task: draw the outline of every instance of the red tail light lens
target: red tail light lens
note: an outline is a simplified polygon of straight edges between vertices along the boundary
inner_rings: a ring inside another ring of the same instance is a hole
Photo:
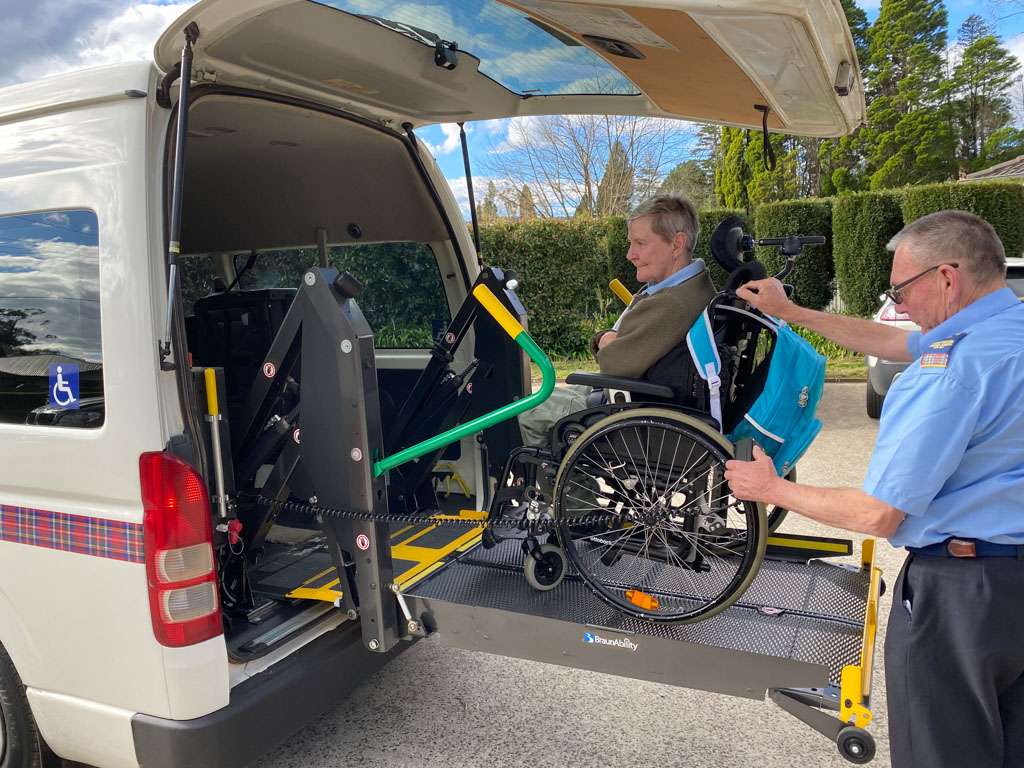
[[[150,606],[155,636],[162,645],[174,647],[191,645],[223,634],[212,544],[211,508],[207,492],[201,477],[186,463],[166,453],[154,452],[140,456],[140,475],[144,516],[144,543]]]

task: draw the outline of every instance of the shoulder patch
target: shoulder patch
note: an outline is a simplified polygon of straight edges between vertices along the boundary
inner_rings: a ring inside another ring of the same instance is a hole
[[[923,369],[944,369],[948,367],[950,355],[954,347],[960,340],[966,336],[966,333],[960,332],[951,337],[933,342],[927,347],[927,351],[920,357],[920,367]]]
[[[949,352],[930,352],[922,355],[920,362],[921,368],[946,368],[948,364]]]

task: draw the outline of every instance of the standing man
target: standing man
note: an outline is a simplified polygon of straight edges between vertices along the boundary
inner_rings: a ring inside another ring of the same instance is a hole
[[[737,292],[761,311],[809,328],[857,352],[914,362],[888,391],[864,488],[814,488],[777,478],[770,460],[757,448],[753,462],[729,461],[725,475],[736,497],[775,504],[829,525],[885,537],[909,553],[895,585],[886,642],[886,677],[892,764],[894,768],[925,767],[1011,768],[1024,765],[1024,306],[1006,285],[1004,249],[993,228],[981,218],[961,211],[942,211],[908,224],[887,246],[894,251],[889,297],[923,329],[914,334],[870,321],[812,311],[790,303],[777,280],[755,281]]]
[[[591,351],[595,354],[602,374],[648,380],[671,386],[678,383],[678,362],[668,354],[679,348],[690,327],[714,296],[715,289],[702,259],[692,259],[700,229],[697,211],[691,203],[678,196],[661,195],[644,202],[635,209],[628,220],[629,249],[626,258],[636,267],[636,281],[646,284],[620,316],[612,329],[600,331],[591,338]],[[525,444],[542,444],[551,427],[561,418],[587,407],[588,386],[557,387],[547,401],[519,416]],[[683,350],[687,365],[690,356]]]

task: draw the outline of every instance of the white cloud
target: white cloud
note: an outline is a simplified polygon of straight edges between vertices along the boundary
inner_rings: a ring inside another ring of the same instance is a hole
[[[55,50],[23,60],[14,70],[8,82],[28,81],[70,70],[134,60],[151,60],[155,41],[168,25],[194,3],[190,2],[167,3],[142,2],[133,4],[110,17],[94,22],[79,35],[65,41],[63,50]]]
[[[878,11],[880,8],[881,0],[855,0],[855,4],[864,11]]]
[[[1005,41],[1003,45],[1016,57],[1021,66],[1024,66],[1024,32],[1023,32]]]
[[[437,157],[451,153],[461,147],[460,130],[459,125],[452,123],[442,124],[438,125],[444,136],[443,141],[439,144],[434,144],[428,141],[424,140],[424,142],[433,156]],[[466,127],[467,135],[472,131],[471,127]]]

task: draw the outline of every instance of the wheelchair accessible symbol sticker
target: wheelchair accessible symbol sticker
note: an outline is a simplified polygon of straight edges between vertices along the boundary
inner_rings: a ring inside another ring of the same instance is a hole
[[[49,392],[48,401],[49,405],[62,409],[80,409],[80,403],[79,374],[80,370],[78,365],[64,363],[48,365],[49,375]]]

